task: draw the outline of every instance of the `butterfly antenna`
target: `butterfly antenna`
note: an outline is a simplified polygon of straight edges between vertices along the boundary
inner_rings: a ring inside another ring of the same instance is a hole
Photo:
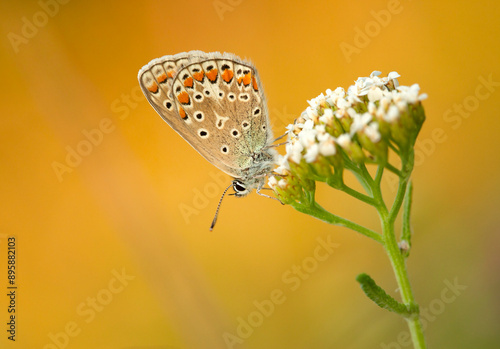
[[[233,184],[231,183],[224,191],[219,201],[215,214],[214,218],[210,227],[210,231],[212,231],[215,225],[217,220],[220,207],[223,199],[226,193],[230,187],[232,187]]]

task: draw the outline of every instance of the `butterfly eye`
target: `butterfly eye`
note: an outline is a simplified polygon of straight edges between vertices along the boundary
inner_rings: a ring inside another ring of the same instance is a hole
[[[237,194],[245,192],[247,190],[244,184],[240,181],[234,181],[233,184],[233,188]]]

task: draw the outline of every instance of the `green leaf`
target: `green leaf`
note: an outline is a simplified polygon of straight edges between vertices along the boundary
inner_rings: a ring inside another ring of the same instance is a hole
[[[357,275],[356,280],[359,282],[362,289],[368,298],[369,298],[374,302],[380,307],[396,313],[404,317],[410,317],[415,314],[418,314],[418,306],[414,305],[408,307],[405,305],[400,303],[393,298],[389,295],[380,287],[379,287],[371,277],[365,273]]]

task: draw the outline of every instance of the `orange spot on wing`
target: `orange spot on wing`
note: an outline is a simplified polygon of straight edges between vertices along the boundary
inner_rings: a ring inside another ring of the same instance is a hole
[[[203,80],[204,76],[204,72],[202,70],[201,72],[197,72],[193,74],[193,78],[196,80],[201,82]]]
[[[151,85],[147,88],[149,91],[153,93],[157,93],[159,88],[158,87],[158,86],[155,81],[154,83],[153,81],[152,85]]]
[[[185,120],[186,118],[187,120],[187,116],[183,108],[179,108],[179,114],[181,117],[181,118]]]
[[[222,78],[225,82],[229,83],[232,79],[234,74],[232,70],[228,69],[226,69],[222,74]]]
[[[157,78],[157,79],[159,83],[164,83],[167,79],[167,75],[164,73]]]
[[[206,75],[211,82],[215,82],[217,78],[218,69],[217,71],[217,69],[213,69],[209,71]]]
[[[188,93],[185,91],[184,91],[177,95],[177,97],[178,101],[182,104],[189,104],[189,100],[190,101]]]
[[[256,92],[258,90],[258,86],[255,76],[252,77],[253,88]]]
[[[184,82],[184,86],[187,87],[193,87],[193,78],[191,77],[189,77],[185,79]]]
[[[244,85],[247,86],[249,85],[252,79],[251,73],[249,73],[245,75],[242,79]]]
[[[172,78],[174,75],[174,70],[169,70],[167,73],[167,77],[170,78]]]

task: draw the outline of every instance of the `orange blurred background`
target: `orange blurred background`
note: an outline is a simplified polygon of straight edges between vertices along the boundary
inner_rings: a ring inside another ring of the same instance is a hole
[[[375,306],[360,290],[354,276],[365,271],[397,298],[396,285],[388,260],[379,245],[348,230],[326,224],[254,194],[244,199],[225,198],[215,231],[208,231],[220,194],[231,179],[201,157],[157,115],[140,92],[136,76],[139,69],[153,58],[190,50],[225,51],[253,61],[259,70],[276,136],[308,106],[307,101],[329,88],[348,87],[358,76],[367,76],[374,70],[400,72],[400,85],[418,83],[429,98],[424,102],[427,118],[417,146],[417,165],[414,170],[413,249],[407,265],[418,303],[427,310],[427,342],[432,348],[488,348],[499,342],[499,224],[498,145],[500,81],[500,5],[490,1],[467,2],[375,1],[340,2],[258,1],[253,0],[105,2],[44,0],[8,2],[0,4],[2,82],[0,252],[0,347],[5,348],[288,348],[409,348],[404,320]],[[320,185],[317,201],[337,214],[376,229],[379,221],[373,210],[335,190]],[[17,331],[15,344],[8,339],[7,237],[17,237]],[[325,261],[309,264],[320,241],[337,243]],[[290,282],[295,265],[311,271]],[[391,180],[384,183],[385,196],[394,196]],[[70,155],[78,149],[84,156]],[[83,142],[91,136],[95,144]]]

